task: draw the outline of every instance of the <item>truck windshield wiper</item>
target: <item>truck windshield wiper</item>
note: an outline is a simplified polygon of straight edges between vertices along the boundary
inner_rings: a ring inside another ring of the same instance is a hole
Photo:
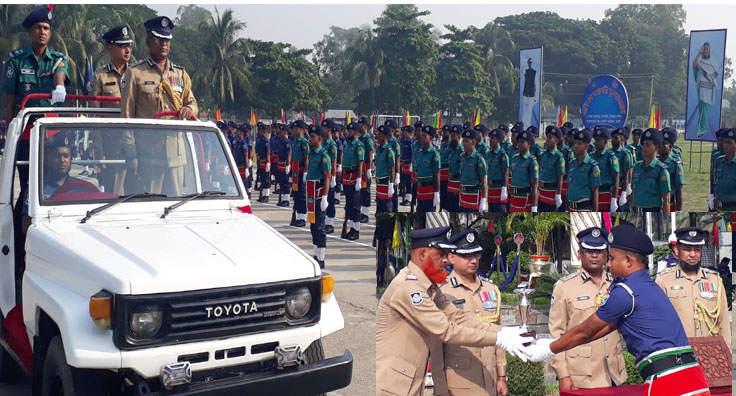
[[[188,202],[201,197],[226,195],[226,193],[222,191],[202,191],[202,192],[186,195],[183,200],[170,206],[165,208],[163,213],[159,218],[163,219],[172,211],[177,208],[187,203]]]
[[[92,210],[86,212],[86,216],[79,222],[84,224],[88,220],[93,216],[101,212],[119,204],[130,200],[134,198],[151,197],[168,197],[164,194],[156,194],[145,192],[143,193],[139,193],[124,195],[113,201],[102,206],[96,208]]]

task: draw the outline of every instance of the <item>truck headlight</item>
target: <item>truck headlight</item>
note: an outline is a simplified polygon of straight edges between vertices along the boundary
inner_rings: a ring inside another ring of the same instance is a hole
[[[286,311],[289,316],[294,319],[299,319],[305,316],[309,311],[312,301],[312,297],[310,291],[305,287],[300,287],[289,292],[286,296]]]
[[[136,307],[132,310],[130,318],[130,329],[134,337],[140,339],[153,338],[161,327],[163,315],[162,309],[159,305],[153,304],[144,304]]]

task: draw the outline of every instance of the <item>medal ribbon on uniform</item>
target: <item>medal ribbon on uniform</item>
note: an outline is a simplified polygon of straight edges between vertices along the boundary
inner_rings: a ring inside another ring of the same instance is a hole
[[[482,306],[486,309],[493,309],[495,304],[495,308],[495,313],[489,316],[484,316],[476,313],[476,318],[481,321],[490,323],[495,322],[499,319],[500,315],[500,305],[497,301],[497,297],[495,293],[484,291],[479,292],[479,297],[482,303]]]

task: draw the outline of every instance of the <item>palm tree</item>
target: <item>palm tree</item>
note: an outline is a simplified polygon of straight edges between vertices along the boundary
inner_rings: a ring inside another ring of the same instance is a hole
[[[540,256],[544,254],[544,249],[547,241],[551,234],[552,230],[558,227],[562,227],[569,231],[570,223],[570,217],[567,213],[555,212],[525,213],[516,212],[518,213],[509,213],[506,219],[506,224],[507,232],[514,230],[519,230],[523,233],[532,237],[535,242],[536,248],[536,254]]]
[[[23,29],[20,22],[25,14],[32,8],[26,5],[8,4],[0,4],[0,56],[2,60],[6,60],[9,53],[13,50],[21,47],[28,42],[27,35]]]
[[[481,46],[484,57],[484,69],[491,75],[492,83],[497,97],[505,93],[512,94],[515,89],[515,82],[514,77],[515,69],[509,56],[515,52],[516,46],[507,30],[499,26],[489,22],[487,25],[477,31],[475,35],[474,41]]]
[[[346,50],[345,62],[343,66],[343,78],[348,81],[351,88],[356,92],[366,88],[370,90],[372,110],[376,110],[375,91],[380,85],[380,81],[383,70],[383,52],[380,48],[375,36],[370,28],[362,29]]]
[[[233,18],[233,11],[227,8],[221,17],[216,8],[216,12],[209,22],[201,24],[200,29],[208,38],[211,45],[203,49],[210,60],[206,65],[198,69],[192,76],[193,85],[209,88],[215,101],[220,103],[227,102],[235,102],[235,92],[237,87],[247,91],[251,90],[251,75],[247,68],[249,50],[246,39],[237,37],[239,32],[246,28],[246,24]]]

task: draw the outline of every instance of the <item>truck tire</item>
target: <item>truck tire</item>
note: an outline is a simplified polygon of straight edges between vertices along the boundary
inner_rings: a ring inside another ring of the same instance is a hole
[[[50,341],[43,368],[42,373],[41,396],[99,396],[107,394],[103,386],[103,375],[95,370],[83,370],[74,368],[68,365],[66,359],[61,336],[55,336]]]
[[[10,354],[2,347],[0,347],[0,382],[6,382],[15,379],[19,378],[20,367]]]
[[[324,360],[324,352],[322,344],[321,339],[317,339],[311,344],[309,346],[303,353],[305,364],[315,363]],[[325,396],[325,394],[323,393],[314,396]]]

